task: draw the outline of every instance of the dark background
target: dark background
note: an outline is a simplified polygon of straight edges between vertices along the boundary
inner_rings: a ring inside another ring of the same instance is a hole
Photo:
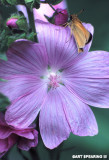
[[[109,109],[103,109],[92,107],[91,107],[97,120],[99,131],[98,135],[97,135],[93,137],[82,137],[76,136],[72,134],[70,135],[69,139],[68,139],[56,149],[55,149],[51,151],[46,149],[43,144],[42,140],[39,137],[39,141],[37,149],[36,149],[38,154],[40,158],[38,159],[36,157],[36,160],[66,160],[72,160],[72,155],[76,155],[77,154],[82,155],[86,154],[91,155],[98,154],[102,155],[104,154],[108,155],[108,160],[109,158]],[[86,10],[80,15],[79,16],[80,20],[84,22],[91,23],[94,27],[94,33],[93,42],[90,51],[97,50],[102,50],[109,51],[109,0],[67,0],[68,4],[69,13],[71,14],[73,13],[77,13],[82,9]],[[8,160],[24,160],[15,146],[15,147],[11,149],[8,155]],[[0,5],[0,13],[3,15],[4,19],[9,16],[11,12],[15,10],[16,9],[10,8],[4,8]],[[21,152],[27,156],[29,160],[32,160],[29,152]]]

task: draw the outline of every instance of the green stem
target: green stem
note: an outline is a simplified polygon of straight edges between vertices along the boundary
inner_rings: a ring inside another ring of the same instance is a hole
[[[33,32],[36,33],[36,30],[34,20],[33,9],[32,11],[27,7],[26,7],[28,15],[29,21],[29,25],[32,29]],[[36,34],[35,38],[35,42],[37,42],[38,44],[38,39]]]
[[[48,5],[56,12],[57,12],[54,7],[50,4]]]

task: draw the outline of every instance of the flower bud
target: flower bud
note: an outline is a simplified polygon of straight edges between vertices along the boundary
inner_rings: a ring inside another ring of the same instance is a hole
[[[56,8],[56,12],[57,12],[54,17],[54,21],[55,25],[61,25],[66,23],[68,19],[68,13],[66,9],[62,9],[58,8],[57,10]]]
[[[18,25],[16,23],[18,19],[19,18],[11,18],[7,20],[6,25],[10,28],[18,29]]]
[[[25,31],[27,32],[28,28],[27,20],[26,20],[25,16],[21,13],[18,15],[13,15],[7,20],[6,25],[11,29],[15,29]]]

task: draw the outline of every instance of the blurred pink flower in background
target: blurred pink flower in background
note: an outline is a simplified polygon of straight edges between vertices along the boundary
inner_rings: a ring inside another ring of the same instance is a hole
[[[12,127],[7,125],[4,118],[4,116],[0,111],[0,157],[1,157],[15,144],[17,144],[18,148],[23,150],[27,151],[32,147],[36,147],[38,142],[38,132],[34,129],[32,128],[34,127],[28,127],[24,129],[20,129],[16,128],[18,129],[12,128]]]
[[[44,3],[41,4],[39,9],[34,9],[36,8],[33,9],[34,17],[35,21],[37,19],[42,20],[46,22],[47,22],[47,20],[44,15],[49,16],[47,17],[51,17],[53,15],[54,11],[48,4],[42,4]],[[58,4],[53,6],[55,9],[61,8],[62,9],[66,9],[67,8],[66,1],[67,0],[63,0],[62,2]],[[28,22],[28,16],[27,11],[25,7],[26,6],[20,5],[15,6],[17,7],[18,11],[22,11],[27,19]]]
[[[48,4],[41,4],[41,6],[38,10],[34,9],[34,13],[35,21],[37,19],[47,22],[47,20],[44,15],[49,16],[47,17],[51,17],[53,15],[54,11]],[[53,5],[54,9],[59,9],[57,8],[66,9],[67,8],[66,1],[67,0],[63,0],[62,2],[56,5]]]
[[[23,5],[17,5],[16,7],[18,11],[24,12],[23,13],[26,18],[28,23],[29,23],[28,14],[25,6]]]

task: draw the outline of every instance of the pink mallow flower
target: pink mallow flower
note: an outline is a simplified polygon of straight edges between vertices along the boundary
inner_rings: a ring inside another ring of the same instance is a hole
[[[57,14],[55,14],[54,19],[54,24],[59,25],[65,24],[68,20],[68,13],[66,9],[63,9],[60,8],[56,9]]]
[[[39,122],[40,132],[44,143],[46,147],[52,149],[58,146],[60,143],[68,138],[71,132],[76,135],[83,136],[93,136],[98,133],[98,129],[97,125],[96,120],[92,111],[88,105],[94,106],[102,108],[109,108],[109,52],[103,51],[96,51],[88,52],[91,45],[91,42],[84,47],[84,52],[78,55],[78,50],[73,36],[69,39],[71,32],[68,26],[65,28],[48,23],[37,20],[36,26],[37,30],[39,43],[35,43],[27,40],[19,40],[13,43],[13,44],[9,49],[7,53],[8,61],[4,61],[0,60],[0,78],[8,80],[4,82],[2,80],[0,83],[0,90],[4,95],[8,96],[11,101],[11,105],[7,109],[5,116],[6,121],[8,124],[20,129],[27,127],[34,121],[40,111]],[[83,24],[93,35],[93,27],[89,24]]]
[[[18,27],[18,25],[16,23],[18,19],[19,18],[9,18],[11,19],[7,20],[6,25],[11,28],[17,29]]]
[[[12,128],[12,127],[7,125],[4,118],[4,116],[0,111],[0,158],[15,144],[17,144],[18,148],[22,150],[28,151],[31,147],[36,147],[36,146],[38,142],[38,132],[34,129],[32,128],[34,127],[28,127],[24,129],[18,129]]]

